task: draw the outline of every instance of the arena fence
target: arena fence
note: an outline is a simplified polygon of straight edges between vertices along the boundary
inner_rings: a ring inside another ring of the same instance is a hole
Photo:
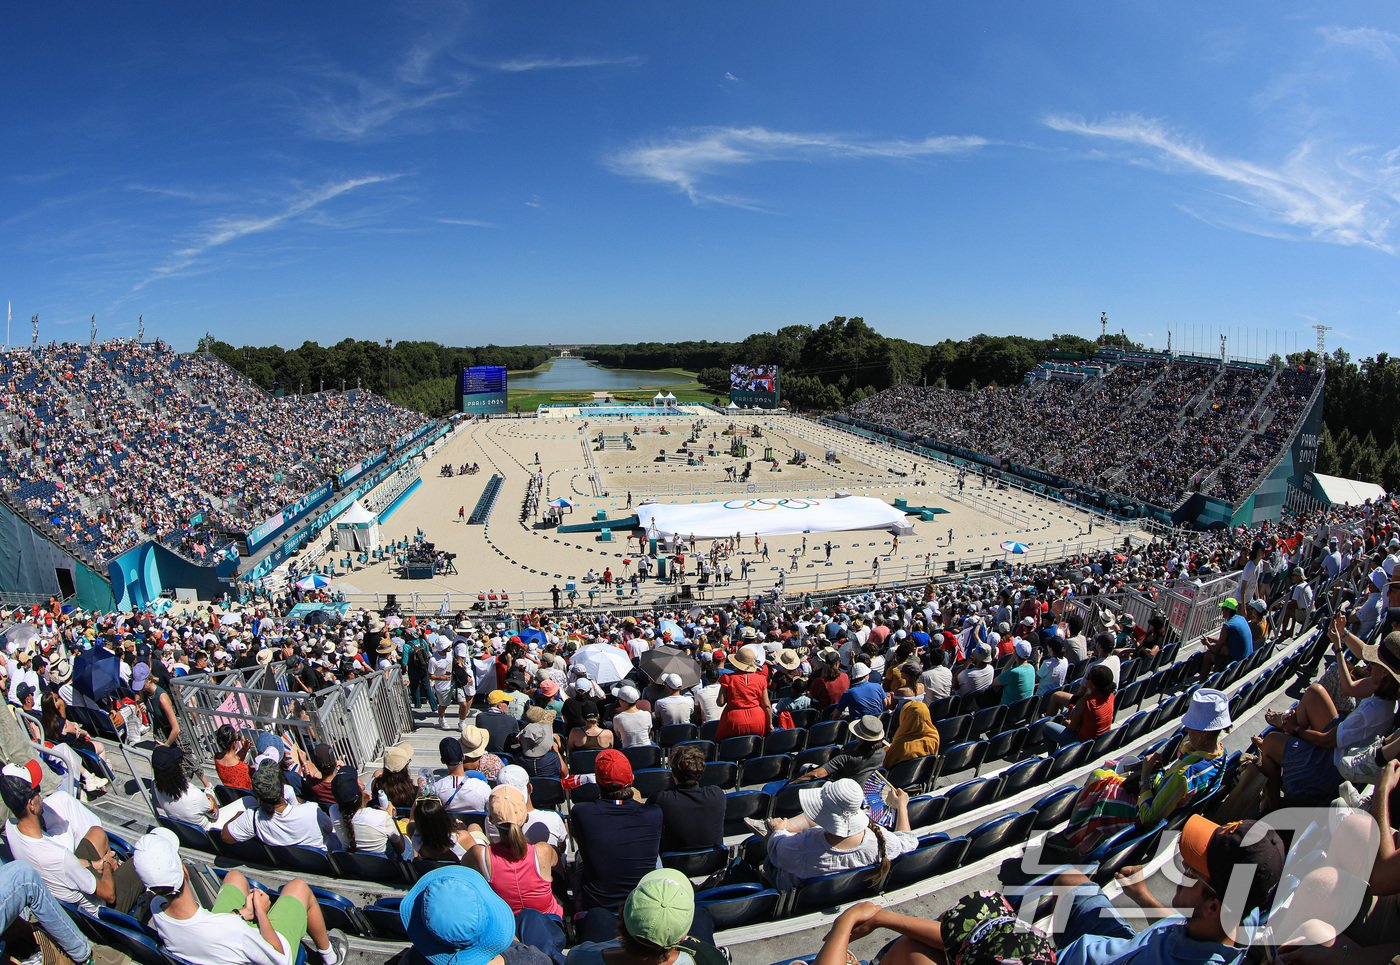
[[[599,583],[559,580],[560,589],[565,592],[569,582],[576,582],[577,600],[570,606],[566,591],[560,612],[574,613],[639,611],[690,602],[703,603],[781,594],[783,599],[924,587],[927,583],[995,575],[1008,565],[1042,566],[1072,557],[1105,552],[1142,539],[1134,537],[1105,536],[1098,538],[1033,546],[1024,554],[1010,554],[999,550],[948,558],[882,564],[877,575],[866,562],[822,568],[812,573],[785,578],[781,587],[771,578],[740,580],[736,574],[729,584],[712,582],[702,589],[693,578],[684,584],[649,581],[640,584],[635,597],[628,582],[607,590]],[[534,588],[522,591],[351,593],[337,595],[355,609],[379,610],[388,605],[390,595],[402,613],[449,616],[463,610],[480,615],[554,609],[551,592]],[[821,551],[818,543],[809,547],[808,561]],[[589,590],[595,591],[590,604]]]
[[[214,736],[220,725],[229,724],[239,731],[266,731],[294,741],[306,749],[323,742],[332,745],[338,757],[358,767],[382,759],[383,750],[413,728],[403,670],[397,666],[323,689],[313,694],[291,691],[284,664],[279,662],[263,667],[172,678],[170,691],[181,722],[182,734],[180,742],[187,755],[199,763],[210,763],[217,754]]]

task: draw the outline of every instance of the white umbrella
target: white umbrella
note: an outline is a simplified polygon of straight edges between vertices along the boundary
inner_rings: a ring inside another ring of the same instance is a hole
[[[242,614],[237,612],[230,612],[221,615],[219,618],[219,624],[227,626],[232,626],[241,625],[242,621]]]
[[[619,649],[608,644],[591,644],[580,648],[570,660],[570,668],[577,674],[581,672],[595,683],[601,685],[621,681],[633,670],[632,660]]]

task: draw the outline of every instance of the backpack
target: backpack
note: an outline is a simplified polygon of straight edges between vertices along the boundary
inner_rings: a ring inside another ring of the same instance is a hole
[[[429,662],[428,650],[426,646],[419,645],[414,647],[410,653],[409,658],[409,663],[410,669],[420,674],[426,674],[428,670]]]

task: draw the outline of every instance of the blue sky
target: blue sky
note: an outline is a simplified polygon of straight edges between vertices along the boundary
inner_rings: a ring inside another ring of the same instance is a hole
[[[1312,345],[1314,323],[1333,325],[1328,344],[1366,355],[1393,349],[1400,322],[1400,12],[1388,4],[1267,5],[822,3],[569,2],[161,4],[11,7],[1,71],[9,136],[0,163],[0,296],[14,304],[14,342],[28,341],[30,314],[41,314],[41,339],[84,340],[94,312],[102,335],[132,335],[142,313],[147,331],[188,349],[205,330],[235,344],[421,337],[457,344],[741,337],[749,332],[858,314],[884,333],[926,342],[980,332],[1096,335],[1098,314],[1150,345],[1215,346],[1223,328],[1241,355]]]

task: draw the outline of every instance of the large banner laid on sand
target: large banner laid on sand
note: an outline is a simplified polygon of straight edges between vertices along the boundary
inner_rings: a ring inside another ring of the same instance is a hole
[[[901,534],[912,532],[912,526],[904,512],[878,499],[867,497],[826,498],[763,496],[738,496],[727,501],[689,504],[650,504],[636,507],[640,526],[649,534],[661,537],[693,535],[700,538],[718,538],[740,534],[744,536],[764,536],[861,530],[883,530]]]

